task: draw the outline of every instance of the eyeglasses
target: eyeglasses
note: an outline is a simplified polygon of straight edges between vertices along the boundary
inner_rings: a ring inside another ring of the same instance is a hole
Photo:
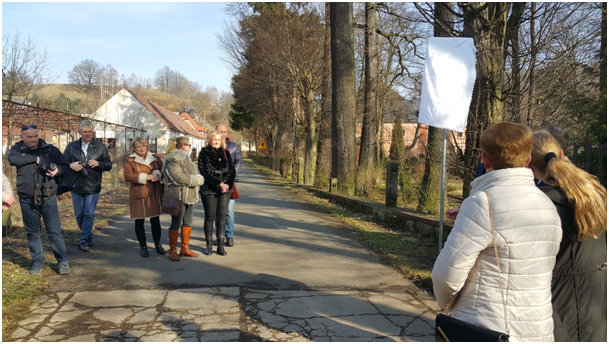
[[[37,125],[33,124],[26,124],[28,125],[23,125],[21,129],[23,131],[33,129],[38,129]]]

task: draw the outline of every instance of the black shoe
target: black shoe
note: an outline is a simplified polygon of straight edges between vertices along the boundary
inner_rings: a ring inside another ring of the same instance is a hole
[[[147,246],[142,246],[140,249],[140,256],[143,257],[149,257],[149,254]]]
[[[90,250],[90,247],[84,242],[82,242],[78,244],[78,249],[81,251],[85,252]]]
[[[157,253],[160,255],[165,255],[166,251],[161,245],[162,244],[155,244],[155,248]]]
[[[205,249],[203,251],[204,254],[207,255],[211,255],[213,252],[211,243],[210,243],[208,244],[207,244]]]
[[[221,240],[217,240],[217,253],[222,256],[225,256],[227,254],[225,250],[224,249],[224,244]]]
[[[230,237],[226,239],[226,241],[225,245],[229,247],[233,247],[234,245],[234,241],[233,237]]]

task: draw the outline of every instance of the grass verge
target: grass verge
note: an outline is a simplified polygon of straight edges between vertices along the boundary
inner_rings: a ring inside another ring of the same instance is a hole
[[[383,262],[397,269],[406,277],[425,290],[431,291],[431,272],[437,253],[437,241],[416,234],[400,231],[388,224],[382,222],[370,215],[355,212],[333,203],[326,199],[314,195],[305,188],[298,185],[292,181],[280,176],[278,172],[258,164],[250,159],[246,159],[254,167],[279,185],[289,190],[303,200],[317,207],[321,210],[332,215],[353,229],[358,235],[362,243],[368,247],[377,254]]]

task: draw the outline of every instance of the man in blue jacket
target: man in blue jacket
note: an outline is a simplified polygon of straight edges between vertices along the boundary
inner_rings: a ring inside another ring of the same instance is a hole
[[[61,228],[56,197],[57,189],[56,177],[68,173],[68,166],[59,149],[39,138],[38,127],[32,124],[22,126],[21,132],[21,140],[9,149],[8,161],[11,166],[17,166],[17,188],[24,226],[27,234],[29,248],[32,259],[32,266],[29,273],[36,276],[41,273],[45,261],[41,237],[41,215],[44,220],[45,227],[53,253],[58,263],[58,274],[66,274],[70,272],[68,263],[67,252]]]
[[[235,168],[235,184],[238,180],[238,177],[240,169],[242,165],[242,155],[240,150],[238,144],[228,138],[227,133],[227,127],[222,124],[218,124],[215,129],[221,133],[226,143],[226,150],[228,150],[233,161]],[[226,223],[226,229],[225,236],[226,240],[225,245],[229,247],[234,246],[234,217],[235,199],[231,199],[229,202]],[[221,240],[220,238],[217,240]]]
[[[77,223],[81,231],[78,243],[79,250],[84,251],[88,251],[92,245],[92,230],[94,222],[94,215],[101,189],[102,177],[102,172],[111,170],[112,164],[106,146],[101,142],[93,139],[94,134],[93,125],[90,120],[84,120],[79,123],[78,130],[81,138],[68,144],[64,152],[64,156],[69,164],[74,182],[73,188],[71,192],[74,211]]]

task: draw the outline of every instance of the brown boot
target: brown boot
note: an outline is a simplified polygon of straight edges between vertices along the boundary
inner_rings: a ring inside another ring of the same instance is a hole
[[[188,226],[182,226],[181,231],[181,245],[180,256],[196,257],[200,255],[190,250],[189,249],[189,243],[192,227]]]
[[[169,259],[172,261],[179,261],[180,259],[177,252],[177,243],[179,232],[177,229],[175,230],[169,230],[169,244],[170,248],[169,253]]]

